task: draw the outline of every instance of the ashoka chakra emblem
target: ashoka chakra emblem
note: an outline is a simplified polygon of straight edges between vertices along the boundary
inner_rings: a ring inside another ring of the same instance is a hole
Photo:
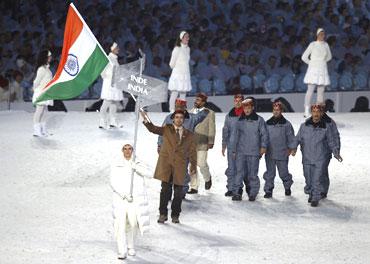
[[[68,57],[66,63],[64,67],[64,69],[69,75],[74,76],[79,72],[79,67],[78,60],[76,56],[72,54],[68,54]]]

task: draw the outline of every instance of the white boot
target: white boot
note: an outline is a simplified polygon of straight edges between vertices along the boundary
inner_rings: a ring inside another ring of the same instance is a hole
[[[127,258],[127,253],[119,253],[117,257],[118,257],[118,259],[122,260]]]
[[[135,256],[136,254],[136,252],[134,248],[129,248],[128,251],[128,255],[131,256]]]
[[[110,125],[111,128],[122,128],[123,126],[118,122],[116,118],[111,118]]]
[[[309,106],[305,106],[305,110],[304,117],[307,118],[310,116],[310,107]]]
[[[104,118],[100,118],[99,124],[99,128],[104,129],[109,129],[107,127],[107,123],[105,119]]]
[[[33,136],[38,137],[42,137],[43,135],[41,129],[41,124],[39,123],[35,123],[34,125],[34,129]]]
[[[50,134],[50,132],[49,134],[46,128],[46,123],[44,122],[42,123],[40,123],[41,130],[41,134],[46,137],[52,134]]]

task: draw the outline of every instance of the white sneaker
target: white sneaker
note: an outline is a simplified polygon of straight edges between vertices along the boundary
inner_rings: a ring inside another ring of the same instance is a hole
[[[128,251],[128,255],[131,256],[135,256],[136,254],[136,252],[134,248],[129,248]]]
[[[51,136],[50,132],[49,134],[46,128],[46,124],[44,123],[40,123],[41,130],[41,134],[45,137],[49,136],[50,134]]]
[[[118,256],[118,259],[121,259],[122,260],[127,258],[127,254],[125,253],[123,254],[118,254],[117,258]]]
[[[305,106],[305,110],[304,117],[307,118],[310,116],[310,107],[309,106]]]
[[[99,128],[102,129],[109,129],[107,127],[107,123],[105,119],[101,118],[99,122]]]
[[[121,128],[124,126],[120,124],[117,120],[118,119],[113,118],[112,120],[111,118],[110,124],[110,128]]]
[[[34,129],[33,136],[38,137],[43,137],[42,131],[41,129],[41,125],[40,123],[36,123],[35,125],[34,123]]]

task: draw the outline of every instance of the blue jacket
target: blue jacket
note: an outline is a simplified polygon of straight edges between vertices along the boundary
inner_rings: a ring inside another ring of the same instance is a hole
[[[312,118],[309,118],[301,125],[298,133],[296,137],[297,143],[301,146],[302,156],[302,163],[307,164],[315,164],[316,162],[326,160],[328,153],[332,153],[335,155],[339,154],[339,150],[336,144],[333,136],[325,121],[323,120],[315,124],[313,123]]]
[[[236,123],[238,122],[239,118],[240,117],[235,114],[235,108],[232,108],[228,114],[225,117],[224,125],[222,131],[222,147],[225,148],[230,149],[231,147],[232,137],[234,133],[234,131],[236,127]]]
[[[294,134],[294,130],[290,122],[284,118],[284,115],[279,118],[271,117],[267,122],[266,120],[267,129],[269,136],[269,145],[267,149],[266,155],[273,159],[278,160],[287,160],[289,156],[288,152],[290,148],[291,149],[295,149],[297,144],[296,139]]]
[[[247,116],[243,113],[240,117],[236,124],[236,127],[232,136],[231,149],[232,152],[236,152],[237,154],[253,156],[260,156],[260,148],[267,148],[269,144],[269,139],[267,130],[266,125],[264,119],[260,116],[253,112],[251,115]]]
[[[200,111],[200,112],[196,114],[190,113],[187,111],[185,111],[185,116],[183,126],[186,129],[192,131],[190,132],[194,132],[195,127],[204,120],[207,116],[209,112],[210,111]],[[163,126],[169,124],[173,124],[173,119],[171,118],[173,113],[169,113],[171,114],[167,115],[162,125]],[[158,143],[157,141],[158,146],[161,146],[163,141],[162,136],[159,136],[158,139]]]

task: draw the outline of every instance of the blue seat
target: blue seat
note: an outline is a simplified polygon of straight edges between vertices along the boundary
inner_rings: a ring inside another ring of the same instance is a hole
[[[339,79],[339,86],[340,90],[346,90],[344,91],[352,90],[353,84],[352,77],[353,77],[351,73],[349,72],[343,72]]]
[[[212,84],[209,80],[205,79],[201,79],[203,80],[200,80],[198,84],[198,88],[199,92],[202,92],[208,95],[210,95],[212,91]]]
[[[252,78],[251,78],[247,75],[242,75],[240,78],[240,86],[242,90],[252,91],[253,89],[253,85]]]
[[[277,93],[279,89],[279,84],[281,77],[279,74],[275,73],[274,73],[265,81],[264,86],[264,88],[266,93]]]
[[[227,94],[225,83],[224,81],[219,79],[215,79],[213,82],[213,90],[216,95],[223,95]]]
[[[303,73],[302,73],[298,75],[295,80],[295,90],[298,92],[305,92],[307,90],[307,86],[304,82],[304,78],[305,74]]]
[[[264,82],[266,78],[266,76],[265,75],[261,73],[257,73],[253,78],[253,83],[255,88],[263,87],[264,86]]]
[[[354,85],[354,90],[364,90],[368,89],[368,77],[366,73],[364,72],[360,72],[355,74],[353,79]]]
[[[327,91],[336,91],[338,90],[339,82],[339,77],[340,77],[338,73],[334,71],[333,71],[329,73],[330,79],[330,85],[326,87]]]
[[[289,73],[282,77],[281,81],[280,82],[280,92],[292,92],[294,91],[295,75],[291,73]]]

